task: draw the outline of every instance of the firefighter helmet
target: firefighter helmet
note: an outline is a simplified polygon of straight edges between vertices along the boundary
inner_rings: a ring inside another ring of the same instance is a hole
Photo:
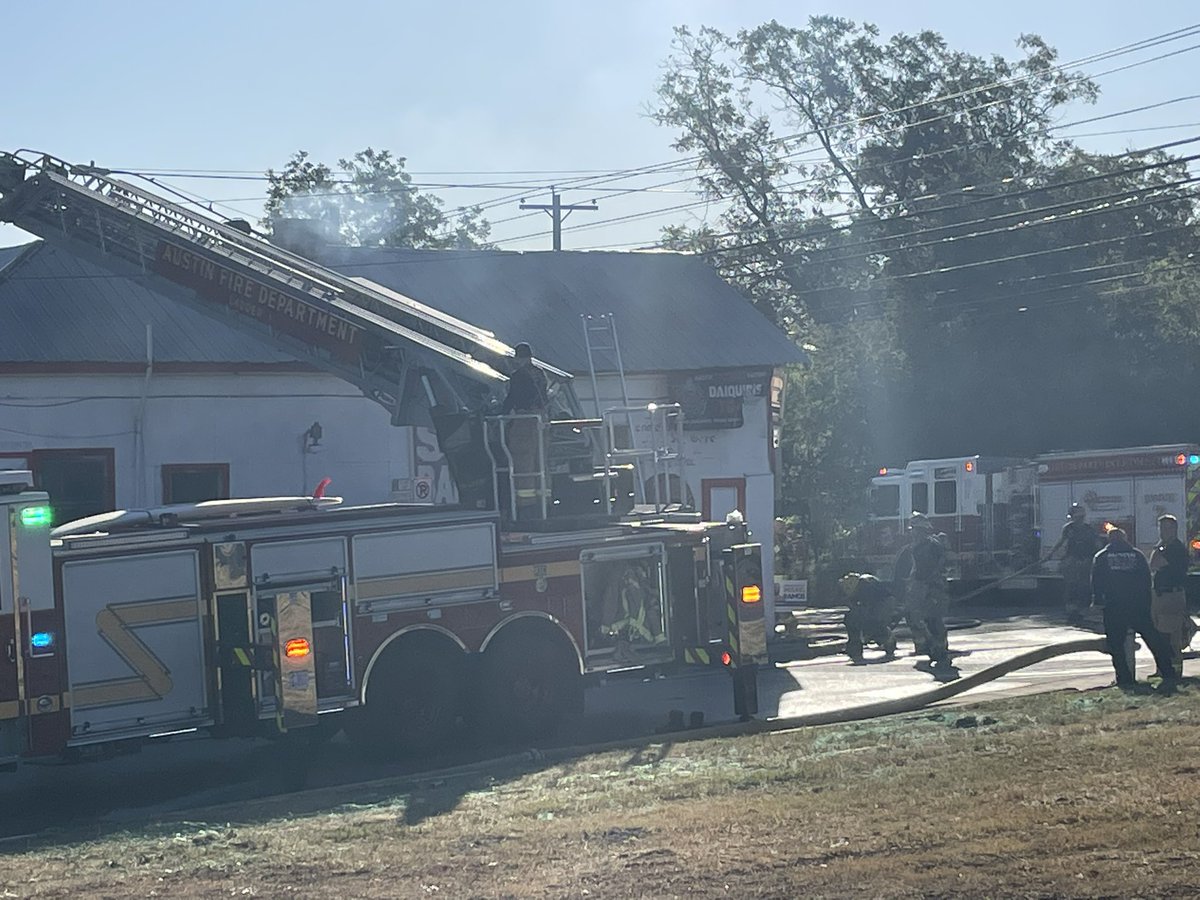
[[[923,530],[932,532],[933,527],[931,522],[925,514],[918,512],[914,512],[909,519],[909,528],[915,530]]]
[[[1081,504],[1076,502],[1071,504],[1068,513],[1068,518],[1072,520],[1082,520],[1086,514],[1086,508]]]

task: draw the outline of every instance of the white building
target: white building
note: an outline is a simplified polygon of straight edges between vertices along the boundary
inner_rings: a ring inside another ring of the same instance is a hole
[[[454,502],[452,483],[430,429],[391,426],[389,414],[350,385],[290,356],[259,337],[207,317],[155,291],[154,277],[119,277],[57,247],[36,243],[0,255],[0,467],[29,467],[52,496],[60,521],[104,510],[231,496],[308,493],[324,477],[334,478],[330,491],[352,502],[383,501],[418,475],[433,478],[435,502]],[[593,353],[601,403],[594,404],[583,315],[611,314],[618,334],[628,398],[632,404],[679,401],[684,409],[685,497],[714,519],[739,508],[764,546],[766,577],[770,579],[778,417],[782,400],[780,367],[804,360],[801,351],[701,260],[676,254],[393,250],[328,247],[317,260],[351,276],[365,277],[495,333],[506,343],[530,342],[537,357],[574,374],[585,414],[620,404],[622,394],[611,351]]]

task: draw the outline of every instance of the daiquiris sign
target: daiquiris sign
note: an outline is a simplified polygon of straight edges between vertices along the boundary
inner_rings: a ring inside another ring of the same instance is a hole
[[[768,368],[691,373],[671,377],[668,386],[670,398],[681,405],[685,430],[725,429],[740,428],[744,423],[743,409],[745,402],[767,398],[772,370]]]

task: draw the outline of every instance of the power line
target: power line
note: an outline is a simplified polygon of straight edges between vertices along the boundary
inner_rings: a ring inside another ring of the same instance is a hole
[[[635,213],[619,217],[601,220],[576,227],[577,231],[595,229],[622,222],[657,216],[669,212],[685,210],[712,202],[712,197],[648,212]],[[939,194],[927,194],[879,205],[874,208],[880,210],[927,200],[953,196],[960,196],[967,192],[978,189],[981,185],[969,185]],[[1143,150],[1130,151],[1105,158],[1110,160],[1126,158],[1130,156],[1150,153],[1195,142],[1200,136],[1166,143]],[[1047,173],[1039,172],[1024,176],[1011,176],[990,184],[1003,184],[1018,180],[1027,180]],[[543,231],[500,240],[497,245],[545,235]],[[825,218],[839,218],[852,217],[858,213],[854,209],[827,214]],[[1093,160],[1087,159],[1062,167],[1069,169],[1091,164]],[[714,237],[737,236],[745,232],[723,232]],[[960,152],[962,148],[956,146],[937,153]],[[899,159],[881,165],[900,163],[904,159]],[[914,211],[912,215],[930,213],[926,211]],[[967,202],[985,202],[995,198],[985,198],[979,201]],[[732,198],[721,198],[721,202],[729,202]],[[1159,166],[1174,164],[1169,160]],[[878,166],[864,167],[868,171]],[[1030,188],[1031,192],[1043,188]],[[765,230],[770,226],[757,226]],[[914,155],[905,159],[917,159]]]
[[[828,125],[825,130],[831,130],[865,124],[887,115],[892,115],[1002,87],[1017,84],[1048,72],[1061,71],[1101,61],[1200,34],[1200,24],[1195,24],[1105,51],[1100,52],[1039,71],[916,102],[907,106]],[[595,181],[601,184],[616,177],[638,174],[655,174],[665,171],[677,170],[703,161],[704,155],[696,154],[685,159],[616,171]],[[816,130],[808,130],[772,139],[770,143],[781,143],[806,137],[816,136]],[[1090,77],[1098,77],[1138,65],[1143,65],[1175,54],[1164,54],[1159,57],[1152,58]],[[589,186],[589,179],[580,179],[574,186],[582,188]],[[992,101],[973,109],[984,108],[996,102]],[[1188,47],[1183,52],[1196,48]],[[820,151],[804,151],[810,153]]]

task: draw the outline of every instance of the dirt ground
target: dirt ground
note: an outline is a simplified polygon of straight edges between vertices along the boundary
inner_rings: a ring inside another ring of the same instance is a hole
[[[188,813],[188,820],[152,822],[136,830],[55,835],[0,845],[0,896],[5,897],[596,897],[1200,897],[1200,684],[1171,697],[1106,690],[1058,693],[851,724],[739,738],[664,744],[432,779],[329,789]]]

